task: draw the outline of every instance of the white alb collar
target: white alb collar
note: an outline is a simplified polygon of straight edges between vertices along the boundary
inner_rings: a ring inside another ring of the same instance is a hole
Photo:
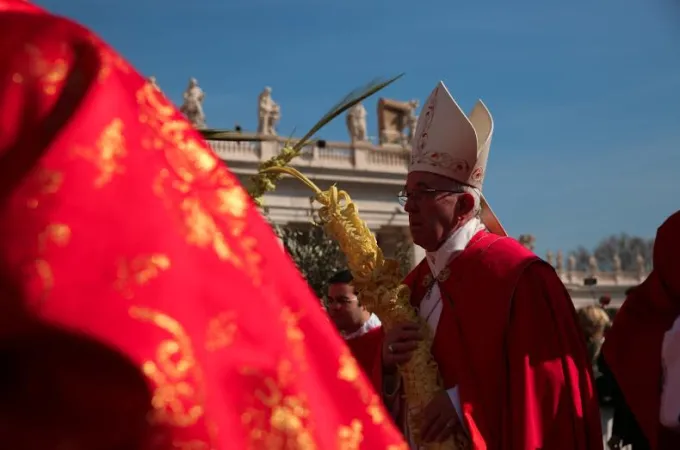
[[[372,313],[367,321],[357,330],[351,333],[344,335],[343,336],[345,340],[348,340],[359,337],[367,333],[372,330],[381,326],[381,322],[377,316]]]
[[[436,277],[448,264],[451,260],[465,249],[470,241],[478,231],[485,229],[479,218],[472,218],[461,227],[449,236],[445,242],[435,251],[426,253],[426,259],[431,271],[432,275]]]

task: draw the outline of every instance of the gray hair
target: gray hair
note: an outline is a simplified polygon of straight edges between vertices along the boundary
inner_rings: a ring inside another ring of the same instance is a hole
[[[452,189],[459,190],[462,192],[470,194],[473,198],[474,204],[472,211],[469,213],[469,217],[479,217],[481,210],[481,191],[476,188],[459,182],[451,179]]]

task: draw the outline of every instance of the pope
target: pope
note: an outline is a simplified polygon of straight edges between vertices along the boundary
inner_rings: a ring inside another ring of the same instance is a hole
[[[444,389],[422,412],[423,421],[420,436],[424,442],[441,441],[462,431],[467,434],[474,449],[602,449],[602,441],[598,403],[593,387],[590,363],[571,299],[553,268],[506,234],[481,192],[494,128],[491,113],[480,100],[467,117],[441,82],[430,94],[421,113],[412,145],[412,153],[405,187],[400,197],[407,213],[414,242],[426,250],[426,258],[404,279],[411,291],[411,302],[433,335],[432,353],[440,371]],[[406,323],[387,331],[383,345],[382,373],[385,399],[397,415],[409,407],[401,401],[397,366],[408,361],[418,340],[423,337],[415,324]]]
[[[109,46],[88,29],[20,0],[0,0],[0,282],[0,439],[5,447],[20,450],[88,449],[92,450],[149,449],[217,450],[238,449],[403,449],[405,444],[355,360],[320,309],[318,303],[239,183],[174,106]]]

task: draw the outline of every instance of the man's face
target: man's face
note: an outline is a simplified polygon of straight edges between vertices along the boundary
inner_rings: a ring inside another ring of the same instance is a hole
[[[329,284],[327,299],[327,307],[330,318],[341,332],[352,332],[361,326],[364,311],[363,307],[359,306],[358,300],[353,286],[345,283]]]
[[[414,243],[422,247],[427,251],[436,251],[441,244],[454,230],[460,226],[464,214],[471,209],[467,204],[474,201],[471,195],[460,191],[452,192],[452,181],[444,176],[425,172],[412,172],[408,174],[405,188],[408,198],[404,208],[409,215],[409,225]]]

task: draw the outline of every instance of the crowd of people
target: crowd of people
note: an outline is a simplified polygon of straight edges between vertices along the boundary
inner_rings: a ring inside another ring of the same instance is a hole
[[[646,281],[632,291],[603,339],[601,372],[611,390],[598,393],[592,365],[571,299],[552,267],[507,235],[482,193],[493,130],[493,118],[481,100],[467,116],[440,82],[423,107],[412,142],[413,148],[404,190],[400,193],[415,243],[426,249],[426,257],[405,279],[420,321],[383,328],[380,319],[362,307],[347,270],[329,280],[327,309],[340,334],[328,321],[308,287],[243,188],[176,108],[129,64],[88,29],[21,0],[0,0],[0,105],[0,411],[0,441],[8,448],[23,450],[92,449],[336,449],[405,450],[464,436],[469,449],[603,449],[598,395],[609,397],[618,409],[612,448],[632,443],[635,449],[680,449],[680,266],[680,211],[659,227],[654,252],[654,269]],[[420,429],[410,429],[405,416],[411,413],[399,372],[423,337],[423,323],[433,336],[432,354],[440,372],[442,389],[420,413]]]

